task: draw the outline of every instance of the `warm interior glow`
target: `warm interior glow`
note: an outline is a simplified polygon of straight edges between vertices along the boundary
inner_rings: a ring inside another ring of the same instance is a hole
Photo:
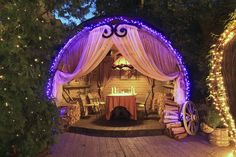
[[[113,64],[113,68],[117,70],[128,70],[133,69],[133,66],[122,56],[120,56]]]
[[[79,39],[81,35],[88,32],[93,30],[95,28],[103,26],[111,23],[115,20],[119,21],[123,24],[132,25],[142,29],[147,32],[149,33],[159,40],[164,43],[169,50],[173,53],[177,60],[180,68],[183,73],[183,77],[185,85],[185,99],[189,101],[190,91],[190,84],[187,70],[182,60],[182,56],[172,47],[171,42],[166,39],[163,35],[150,27],[142,22],[134,19],[128,19],[125,17],[120,16],[118,17],[114,17],[106,18],[97,22],[92,24],[85,27],[70,39],[66,42],[64,46],[58,53],[51,65],[49,72],[50,72],[50,76],[48,80],[47,86],[45,91],[48,98],[49,99],[50,99],[54,98],[53,91],[54,86],[55,88],[54,79],[55,75],[58,69],[59,64],[64,54],[74,41]],[[124,66],[122,70],[127,69],[125,70],[129,70],[128,67]],[[132,66],[129,68],[133,68]]]
[[[114,65],[117,65],[115,66],[120,65],[130,65],[130,63],[122,56],[118,58],[114,63]]]
[[[137,93],[135,91],[135,87],[131,86],[129,90],[128,91],[128,92],[123,91],[125,90],[119,90],[118,88],[114,87],[112,87],[112,90],[110,94],[108,95],[113,96],[123,96],[136,95]]]

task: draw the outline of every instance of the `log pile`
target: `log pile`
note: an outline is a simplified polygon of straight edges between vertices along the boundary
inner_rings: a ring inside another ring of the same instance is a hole
[[[80,121],[80,105],[76,105],[74,104],[70,106],[69,109],[68,113],[67,114],[69,118],[69,125],[71,125],[78,121],[79,119]]]
[[[60,114],[61,112],[60,116],[61,122],[63,127],[67,127],[72,125],[73,124],[77,121],[80,120],[80,105],[74,104],[67,104],[69,105],[60,106]]]
[[[164,114],[164,102],[165,94],[161,92],[155,92],[153,102],[153,110],[158,112],[158,114],[160,117],[159,122],[163,122]]]
[[[182,123],[179,118],[180,110],[180,105],[175,102],[174,103],[174,98],[172,94],[166,94],[165,98],[164,99],[164,106],[163,123],[165,123],[166,127],[165,133],[169,136],[178,140],[185,138],[187,135],[186,131]]]

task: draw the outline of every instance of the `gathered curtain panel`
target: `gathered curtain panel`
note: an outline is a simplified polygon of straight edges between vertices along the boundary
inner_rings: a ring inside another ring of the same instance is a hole
[[[72,42],[68,48],[64,51],[63,55],[58,67],[58,70],[68,73],[73,73],[78,64],[82,54],[83,49],[84,50],[86,43],[87,45],[88,39],[88,35],[81,35],[81,36]]]
[[[175,100],[177,103],[181,104],[185,102],[185,86],[182,73],[180,70],[176,56],[165,46],[165,44],[150,34],[134,26],[123,24],[118,26],[127,29],[127,33],[125,37],[120,37],[114,34],[109,38],[105,38],[101,36],[106,29],[110,30],[109,26],[106,25],[98,27],[89,32],[88,38],[84,37],[83,40],[84,46],[80,46],[80,44],[71,44],[71,47],[69,46],[66,51],[70,51],[70,53],[67,53],[66,57],[62,58],[63,64],[67,64],[60,67],[75,67],[75,65],[71,65],[68,59],[73,57],[73,55],[80,56],[77,58],[76,68],[72,71],[63,71],[62,69],[58,69],[55,74],[53,81],[53,96],[58,99],[61,99],[62,91],[62,85],[76,78],[86,75],[96,68],[99,64],[104,59],[108,52],[114,44],[118,50],[136,70],[145,75],[156,80],[164,81],[175,80],[175,88],[174,92]],[[80,43],[80,40],[76,41]],[[69,50],[70,48],[73,50]],[[75,62],[71,63],[75,64]]]
[[[112,69],[111,68],[114,61],[111,57],[105,57],[102,63],[100,64],[99,64],[98,68],[97,83],[98,93],[100,97],[100,99],[103,95],[103,90],[110,78]]]

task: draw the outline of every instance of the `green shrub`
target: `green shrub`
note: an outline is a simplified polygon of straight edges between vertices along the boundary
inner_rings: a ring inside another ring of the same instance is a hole
[[[210,127],[214,128],[219,127],[223,127],[223,122],[222,124],[221,118],[217,110],[211,107],[212,108],[208,108],[207,114],[205,118],[205,123],[209,125]]]

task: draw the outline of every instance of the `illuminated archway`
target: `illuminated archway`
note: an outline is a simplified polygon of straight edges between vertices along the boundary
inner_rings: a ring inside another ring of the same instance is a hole
[[[172,47],[170,42],[160,33],[148,26],[142,22],[131,18],[119,17],[111,17],[113,18],[108,18],[98,19],[92,20],[91,24],[88,26],[83,27],[81,31],[79,32],[66,43],[64,47],[60,50],[58,54],[54,60],[52,65],[50,69],[50,74],[51,76],[48,81],[46,93],[49,99],[54,98],[52,90],[53,89],[56,72],[61,71],[58,68],[63,56],[70,48],[70,46],[79,43],[80,41],[81,36],[88,36],[94,30],[99,28],[104,29],[104,31],[97,34],[102,36],[103,37],[108,38],[112,36],[114,34],[115,36],[122,37],[126,35],[127,31],[126,29],[122,28],[119,30],[119,26],[124,25],[122,26],[129,27],[132,32],[132,30],[137,31],[143,31],[150,35],[153,38],[158,40],[163,47],[165,47],[169,54],[173,55],[176,61],[177,65],[179,69],[179,73],[183,78],[183,82],[182,86],[184,86],[184,90],[185,100],[188,100],[190,91],[188,74],[186,69],[183,63],[181,55]],[[104,27],[110,28],[111,32],[109,32],[110,30],[109,30]],[[155,54],[159,53],[160,54],[162,52],[154,52]],[[119,31],[122,35],[119,36]],[[157,78],[153,78],[157,80],[159,79]],[[126,33],[126,34],[122,34],[122,33]]]

